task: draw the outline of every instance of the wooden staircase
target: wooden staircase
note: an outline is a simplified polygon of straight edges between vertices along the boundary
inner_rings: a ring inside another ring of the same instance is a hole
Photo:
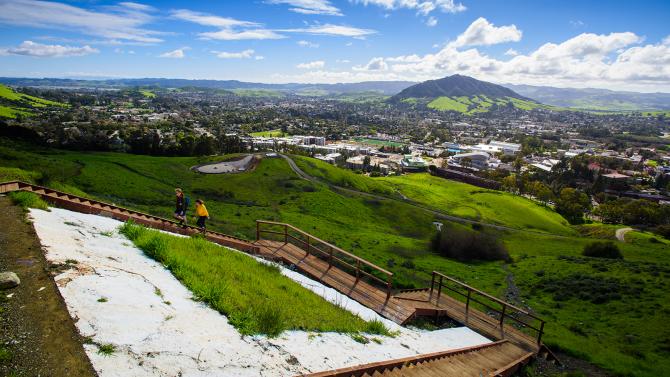
[[[302,375],[308,377],[399,377],[403,376],[410,377],[444,377],[449,376],[460,377],[509,376],[516,372],[519,368],[529,362],[534,354],[518,347],[506,340],[502,340],[482,345],[443,352],[420,355],[328,371]]]
[[[535,356],[558,362],[552,352],[541,343],[545,322],[535,315],[440,273],[434,271],[430,288],[409,290],[398,292],[392,291],[393,273],[288,224],[258,220],[255,243],[209,230],[203,234],[210,241],[268,259],[280,261],[346,295],[398,324],[403,324],[418,316],[448,317],[495,341],[474,347],[409,357],[312,374],[313,377],[339,376],[416,376],[420,377],[455,376],[509,376]],[[179,224],[175,221],[106,203],[22,182],[0,182],[0,194],[16,191],[26,191],[35,193],[51,204],[74,211],[110,217],[120,221],[131,220],[148,227],[185,235],[200,233],[199,229]],[[533,331],[537,334],[534,338],[528,333]]]

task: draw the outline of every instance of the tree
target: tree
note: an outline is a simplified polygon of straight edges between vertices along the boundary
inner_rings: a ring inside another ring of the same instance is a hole
[[[516,193],[518,189],[516,175],[512,174],[502,179],[502,185],[505,190],[514,193]]]
[[[584,212],[590,209],[590,200],[588,196],[582,192],[573,188],[565,188],[560,191],[559,196],[556,201],[556,211],[567,219],[570,223],[574,224],[583,222],[583,218]]]

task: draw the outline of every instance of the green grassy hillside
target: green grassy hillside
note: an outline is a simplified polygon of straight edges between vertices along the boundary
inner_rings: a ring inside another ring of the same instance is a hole
[[[448,97],[444,96],[433,99],[426,105],[430,108],[442,111],[454,111],[470,115],[489,111],[494,104],[501,107],[512,106],[524,110],[530,110],[538,108],[557,110],[563,110],[562,108],[546,105],[531,101],[511,97],[497,98],[493,99],[483,95],[472,96]]]
[[[426,173],[378,178],[372,178],[339,168],[319,160],[305,157],[293,157],[299,167],[308,174],[339,186],[352,188],[361,191],[401,198],[400,194],[416,202],[452,215],[515,228],[540,231],[573,236],[575,232],[564,218],[552,210],[528,199],[500,191],[488,190],[467,184],[432,176]],[[525,216],[518,216],[521,212]]]
[[[665,323],[670,311],[670,242],[645,233],[633,232],[626,235],[630,242],[619,243],[625,260],[609,260],[581,257],[583,246],[599,238],[582,236],[551,211],[525,200],[423,175],[372,179],[333,167],[325,168],[310,159],[296,159],[303,168],[317,171],[321,178],[371,192],[378,190],[390,196],[398,195],[394,189],[426,205],[533,231],[494,231],[509,249],[513,262],[483,262],[463,263],[441,257],[429,250],[428,243],[434,232],[435,215],[397,200],[372,198],[330,189],[326,184],[308,182],[299,178],[283,159],[264,159],[255,170],[233,175],[201,175],[189,170],[191,166],[216,159],[150,157],[124,154],[67,152],[34,147],[0,138],[0,166],[11,168],[4,171],[7,176],[22,176],[65,190],[82,192],[99,199],[164,216],[172,214],[173,187],[183,187],[192,199],[204,198],[212,216],[211,229],[252,239],[255,232],[254,219],[266,219],[288,222],[396,273],[397,287],[426,286],[432,270],[442,271],[474,286],[525,305],[548,320],[546,342],[556,348],[582,357],[619,375],[658,376],[670,368],[670,329]],[[510,281],[519,289],[509,288]],[[594,230],[590,234],[605,233]]]
[[[68,105],[61,103],[17,92],[7,86],[0,84],[0,117],[11,118],[15,118],[19,115],[27,116],[33,113],[32,109],[37,109],[49,107],[64,107]]]

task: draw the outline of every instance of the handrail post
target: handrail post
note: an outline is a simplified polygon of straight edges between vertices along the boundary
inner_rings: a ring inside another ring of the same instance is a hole
[[[543,333],[545,322],[544,320],[541,320],[540,329],[538,335],[537,342],[539,346],[541,343],[541,339],[543,335]]]
[[[357,259],[356,262],[356,284],[359,281],[360,277],[360,259]]]
[[[434,289],[435,277],[435,271],[432,272],[431,281],[431,286],[429,296],[429,302],[432,302],[432,298]]]
[[[386,300],[388,301],[390,299],[392,287],[392,281],[393,275],[387,275],[387,296]]]
[[[256,225],[256,241],[259,241],[260,239],[260,223],[258,220],[256,223],[257,227]]]
[[[286,224],[284,224],[284,243],[287,244],[288,242],[288,225]]]
[[[439,301],[441,294],[443,283],[443,277],[441,274],[439,278],[438,288],[438,292],[436,302],[436,306],[439,307]]]
[[[500,320],[500,324],[501,330],[503,327],[503,323],[505,315],[507,305],[503,304],[502,309]]]
[[[333,247],[331,246],[329,246],[329,267],[332,266],[333,256]]]
[[[311,248],[310,243],[311,237],[309,236],[305,237],[307,238],[307,248],[306,252],[308,256],[310,254],[310,250]]]
[[[470,289],[466,290],[468,291],[466,303],[465,313],[466,317],[466,321],[469,313],[469,305],[471,297],[471,295],[472,291]]]

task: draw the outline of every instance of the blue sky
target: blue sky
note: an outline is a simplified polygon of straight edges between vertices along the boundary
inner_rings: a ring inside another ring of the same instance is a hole
[[[18,77],[152,77],[226,79],[261,82],[353,82],[369,80],[426,80],[459,73],[490,81],[573,87],[597,87],[629,90],[670,92],[670,1],[580,1],[364,0],[149,1],[141,2],[0,0],[0,75]]]

